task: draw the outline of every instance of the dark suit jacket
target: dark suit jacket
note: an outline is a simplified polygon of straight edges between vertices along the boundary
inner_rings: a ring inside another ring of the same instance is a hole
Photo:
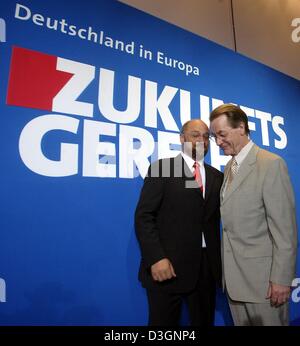
[[[219,196],[224,174],[205,163],[206,184],[205,200],[181,154],[174,158],[160,160],[151,165],[144,183],[136,210],[135,217],[136,234],[140,244],[142,256],[139,274],[139,278],[144,287],[150,288],[159,287],[171,292],[186,292],[195,288],[199,274],[202,243],[202,232],[204,232],[209,260],[214,278],[219,286],[221,279],[220,230],[220,203]],[[153,281],[151,274],[150,266],[163,258],[167,258],[171,261],[177,277],[161,283]]]

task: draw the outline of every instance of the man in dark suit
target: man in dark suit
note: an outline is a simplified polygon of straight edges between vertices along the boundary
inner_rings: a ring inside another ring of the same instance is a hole
[[[142,257],[139,274],[139,278],[142,284],[146,288],[149,306],[149,325],[170,326],[175,326],[179,324],[181,309],[183,298],[186,302],[189,310],[190,324],[194,326],[204,326],[213,325],[214,319],[216,287],[221,281],[220,228],[219,196],[224,174],[204,163],[203,159],[208,150],[209,142],[209,131],[207,125],[202,121],[198,119],[189,121],[183,125],[180,136],[182,147],[182,152],[174,158],[160,160],[151,165],[144,183],[136,210],[135,217],[136,234],[140,244]]]

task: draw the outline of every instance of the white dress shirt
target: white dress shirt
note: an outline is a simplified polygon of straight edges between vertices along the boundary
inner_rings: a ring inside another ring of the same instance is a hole
[[[200,172],[203,186],[203,198],[205,198],[205,186],[206,179],[204,163],[204,159],[197,161],[199,165]],[[194,173],[194,168],[193,166],[195,162],[196,161],[186,154],[182,152],[181,153],[181,154],[185,162],[192,173]],[[202,233],[202,246],[203,248],[206,247],[206,243],[205,240],[204,233]]]

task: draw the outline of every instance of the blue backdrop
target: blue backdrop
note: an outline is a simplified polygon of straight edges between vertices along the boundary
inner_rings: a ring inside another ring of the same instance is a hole
[[[108,0],[75,0],[69,1],[8,0],[0,2],[0,112],[1,116],[0,139],[1,156],[0,229],[0,325],[145,325],[147,321],[147,305],[145,293],[137,279],[140,254],[133,227],[133,216],[145,172],[150,161],[159,157],[176,155],[178,148],[178,134],[182,123],[191,118],[201,118],[207,122],[210,110],[223,102],[230,102],[243,106],[251,123],[251,137],[259,145],[284,157],[288,165],[298,205],[300,188],[297,147],[300,128],[298,118],[300,106],[300,82],[214,43],[116,1]],[[222,292],[218,292],[216,325],[231,324],[228,308]],[[292,324],[299,324],[300,280],[296,280],[291,307]],[[213,144],[206,160],[222,170],[227,160]]]

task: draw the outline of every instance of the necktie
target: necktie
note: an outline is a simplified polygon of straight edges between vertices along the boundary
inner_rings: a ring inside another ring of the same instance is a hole
[[[226,190],[228,189],[232,182],[234,178],[237,173],[238,167],[237,161],[236,161],[235,157],[233,157],[230,168]]]
[[[201,176],[199,163],[196,160],[193,165],[194,171],[194,177],[200,189],[203,195],[203,185]]]

